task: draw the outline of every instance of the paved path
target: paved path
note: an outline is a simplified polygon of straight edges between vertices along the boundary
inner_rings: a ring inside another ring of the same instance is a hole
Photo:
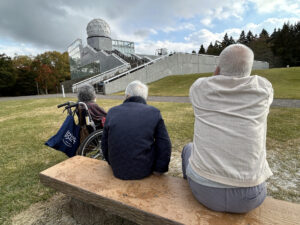
[[[149,96],[147,101],[166,102],[171,102],[188,103],[190,102],[188,97],[165,96]],[[300,108],[300,100],[296,99],[274,99],[273,103],[272,104],[273,107],[281,107],[296,108]],[[52,98],[60,98],[63,96],[60,94],[51,94],[47,95],[38,95],[28,96],[8,97],[0,97],[0,101],[11,100],[31,99]],[[125,96],[111,95],[97,95],[98,100],[99,99],[114,99],[123,100]],[[76,97],[76,94],[71,93],[69,93],[65,95],[67,96],[65,97]]]

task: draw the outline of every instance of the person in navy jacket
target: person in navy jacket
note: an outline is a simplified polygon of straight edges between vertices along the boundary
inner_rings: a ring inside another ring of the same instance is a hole
[[[104,157],[112,169],[114,176],[120,179],[129,180],[141,179],[152,174],[161,174],[167,172],[170,160],[171,150],[171,142],[162,117],[160,111],[155,107],[147,105],[146,101],[148,94],[148,87],[139,81],[132,81],[127,87],[125,91],[126,100],[122,104],[112,108],[108,111],[104,127],[101,145]]]

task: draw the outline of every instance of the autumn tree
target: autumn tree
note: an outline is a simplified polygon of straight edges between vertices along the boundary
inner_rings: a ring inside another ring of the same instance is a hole
[[[13,59],[13,65],[15,69],[24,68],[28,68],[30,67],[33,60],[33,58],[29,56],[23,55],[16,55]]]
[[[39,86],[42,87],[46,94],[50,91],[51,92],[57,92],[61,82],[65,81],[70,79],[70,73],[68,55],[66,52],[62,54],[56,51],[52,51],[50,52],[46,52],[35,57],[35,60],[33,64],[33,70],[37,73],[37,77],[36,81],[37,81]],[[44,70],[45,74],[40,73]]]
[[[38,85],[38,89],[40,89],[40,87],[43,91],[43,93],[48,94],[49,90],[49,86],[51,88],[53,88],[53,84],[55,85],[57,82],[56,78],[53,76],[53,72],[50,66],[37,59],[35,59],[32,64],[32,70],[36,75],[35,81],[36,81]]]

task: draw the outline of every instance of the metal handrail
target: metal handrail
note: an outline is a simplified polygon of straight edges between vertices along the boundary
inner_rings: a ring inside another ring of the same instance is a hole
[[[99,52],[102,52],[105,56],[109,56],[109,55],[106,51],[102,50]]]
[[[110,78],[104,81],[105,84],[109,83],[111,81],[119,78],[120,77],[125,76],[125,75],[137,70],[141,68],[143,68],[151,64],[152,64],[157,61],[161,60],[170,55],[164,55],[164,56],[157,58],[139,66],[135,67],[134,68],[117,75]],[[108,73],[112,72],[113,71],[121,68],[122,67],[130,65],[129,63],[125,64],[124,64],[110,70],[106,71],[105,72],[94,76],[86,79],[82,81],[76,83],[72,85],[72,90],[73,90],[78,87],[78,85],[82,84],[87,82],[101,77]]]
[[[130,73],[144,67],[148,66],[149,64],[153,64],[153,63],[162,59],[168,56],[169,55],[164,55],[164,56],[157,58],[151,61],[141,65],[133,68],[133,69],[126,71],[116,76],[110,78],[104,81],[105,84],[109,83],[111,80],[115,80],[115,79]]]
[[[89,78],[83,80],[79,82],[73,84],[72,87],[73,88],[75,86],[77,86],[88,81],[98,78],[105,75],[106,74],[118,69],[122,67],[130,65],[128,62],[127,64],[123,64],[119,66],[112,69],[108,70],[104,72],[93,76]]]
[[[126,61],[116,54],[114,53],[111,54],[120,61],[125,64],[126,63],[128,63]]]
[[[139,59],[141,59],[143,58],[133,53],[130,54]]]
[[[85,46],[95,53],[97,53],[97,51],[92,47],[88,44]]]

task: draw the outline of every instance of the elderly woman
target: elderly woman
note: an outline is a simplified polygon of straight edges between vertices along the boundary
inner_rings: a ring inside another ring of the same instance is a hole
[[[148,95],[148,87],[144,84],[137,80],[130,83],[127,87],[125,91],[126,100],[121,104],[110,109],[107,115],[101,143],[103,154],[112,169],[114,176],[120,179],[127,180],[132,180],[141,179],[150,175],[153,173],[157,175],[163,173],[167,172],[170,160],[171,150],[171,142],[160,111],[156,108],[147,104],[146,100]]]
[[[96,94],[93,86],[88,84],[81,87],[80,88],[77,95],[78,99],[78,101],[86,103],[92,118],[94,122],[97,127],[103,128],[103,122],[107,114],[103,108],[99,107],[96,103]]]

